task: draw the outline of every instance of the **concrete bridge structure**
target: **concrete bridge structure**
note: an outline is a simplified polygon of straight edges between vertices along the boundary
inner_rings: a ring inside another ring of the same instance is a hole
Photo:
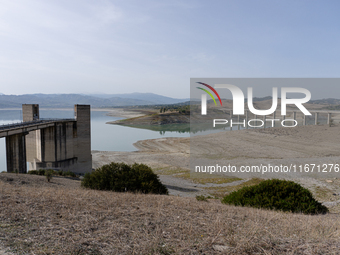
[[[6,150],[7,172],[12,172],[27,173],[27,162],[29,162],[29,170],[46,169],[54,169],[70,171],[77,173],[84,173],[92,171],[91,138],[91,126],[90,105],[74,105],[75,119],[39,119],[39,105],[35,104],[24,104],[22,107],[23,119],[22,123],[11,124],[0,126],[0,137],[6,137]]]

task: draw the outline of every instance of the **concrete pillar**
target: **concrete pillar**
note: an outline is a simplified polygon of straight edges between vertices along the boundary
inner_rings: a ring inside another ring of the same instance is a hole
[[[276,111],[274,111],[273,114],[273,119],[277,118],[276,117]],[[273,125],[274,128],[276,124],[274,120]]]
[[[266,128],[266,115],[263,116],[263,121],[264,123],[263,128]]]
[[[306,117],[307,119],[306,115],[303,115],[303,125],[306,125],[307,121],[306,123]]]
[[[11,173],[15,172],[22,173],[27,173],[26,149],[25,136],[28,133],[21,133],[19,134],[12,135],[6,137],[6,152],[7,168],[7,172]]]
[[[246,129],[248,129],[248,110],[245,110],[245,121]]]
[[[315,114],[315,125],[318,125],[318,117],[319,113],[317,111]]]
[[[254,126],[257,126],[257,116],[255,114],[254,117],[255,121],[256,119],[255,124]],[[254,128],[255,130],[255,127]]]
[[[53,162],[53,165],[57,160],[57,154],[56,145],[57,147],[56,140],[56,132],[55,125],[51,127],[45,128],[40,130],[40,136],[38,141],[40,144],[40,151],[37,152],[37,159],[41,161],[42,162]],[[54,167],[56,166],[49,165],[46,167]]]
[[[329,125],[331,121],[331,113],[328,113],[327,125],[328,124]]]
[[[293,119],[296,120],[296,112],[294,110],[293,115]]]
[[[37,157],[37,153],[40,152],[40,147],[38,147],[39,143],[36,142],[38,136],[39,138],[40,136],[40,130],[35,130],[37,131],[32,131],[28,133],[25,137],[26,141],[26,159],[30,164],[30,170],[36,169],[33,165]],[[22,113],[23,121],[25,122],[30,121],[39,120],[39,105],[37,104],[23,104],[22,107]]]
[[[240,115],[238,115],[238,123],[240,122]],[[240,124],[238,124],[238,128],[239,131],[240,129]]]
[[[91,172],[92,168],[91,142],[91,118],[90,105],[75,105],[75,111],[76,123],[77,127],[76,129],[77,135],[76,133],[77,139],[77,146],[75,151],[75,155],[77,158],[79,172]]]
[[[39,105],[37,104],[23,104],[22,107],[23,120],[24,122],[29,121],[39,120]]]

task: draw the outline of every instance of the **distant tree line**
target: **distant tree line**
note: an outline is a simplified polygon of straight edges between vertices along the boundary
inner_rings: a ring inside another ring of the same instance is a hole
[[[324,107],[324,109],[331,110],[340,110],[340,105],[334,105],[330,106]]]
[[[177,112],[181,114],[188,115],[190,114],[190,105],[167,105],[169,106],[164,106],[160,107],[160,113],[164,113],[169,111],[172,112]]]

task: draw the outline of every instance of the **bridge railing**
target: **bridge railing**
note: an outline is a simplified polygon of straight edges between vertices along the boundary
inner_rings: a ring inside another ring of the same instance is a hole
[[[50,118],[52,119],[42,119],[30,121],[22,122],[24,121],[12,123],[0,125],[0,131],[1,131],[14,128],[18,128],[32,125],[48,123],[52,122],[65,121],[75,121],[75,119],[74,118],[66,119],[54,119]]]
[[[38,120],[47,121],[57,121],[55,122],[60,121],[74,121],[77,119],[73,118],[64,118],[60,119],[56,118],[41,118]]]

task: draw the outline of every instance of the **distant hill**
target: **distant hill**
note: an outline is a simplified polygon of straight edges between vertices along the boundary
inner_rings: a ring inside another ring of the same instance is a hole
[[[109,99],[110,98],[122,98],[131,99],[142,100],[150,102],[152,102],[152,104],[172,104],[184,102],[190,100],[190,98],[184,99],[177,99],[169,97],[159,95],[152,93],[130,93],[126,94],[89,94],[86,96],[92,96],[96,97]]]
[[[13,95],[5,95],[0,92],[0,108],[21,108],[21,104],[38,104],[42,107],[53,108],[59,108],[72,107],[76,104],[89,104],[93,107],[106,107],[131,106],[165,105],[176,104],[189,104],[190,99],[178,99],[159,95],[151,93],[141,93],[119,94],[93,94],[89,95],[83,94],[35,94]],[[327,99],[313,100],[309,101],[310,104],[319,105],[340,105],[340,99],[329,98]],[[254,103],[273,99],[269,95],[268,97],[258,98],[253,98]]]
[[[309,101],[309,103],[316,104],[322,104],[329,105],[327,104],[335,105],[339,105],[340,103],[340,99],[330,98],[326,98],[328,99],[313,100]]]
[[[260,98],[256,97],[253,98],[253,102],[260,101],[272,100],[272,97],[270,96],[267,96],[265,97]],[[245,101],[248,102],[247,98],[246,97]]]
[[[187,101],[187,99],[176,99],[168,97],[158,95],[150,93],[134,93],[130,94],[102,95],[92,95],[70,94],[35,94],[13,95],[6,95],[0,94],[0,108],[20,108],[22,104],[38,104],[42,107],[59,108],[68,107],[72,107],[76,104],[89,104],[93,107],[101,107],[124,106],[147,105],[151,105],[163,103],[167,104],[176,103]]]

